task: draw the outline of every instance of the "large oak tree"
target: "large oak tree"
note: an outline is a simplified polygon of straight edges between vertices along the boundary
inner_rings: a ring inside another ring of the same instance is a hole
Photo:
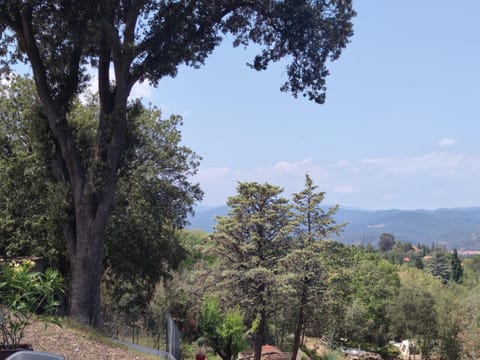
[[[134,102],[129,110],[128,144],[123,152],[121,162],[125,164],[118,173],[118,185],[106,229],[103,264],[105,271],[102,286],[103,309],[108,312],[127,312],[131,314],[135,308],[144,311],[160,278],[167,277],[170,270],[178,265],[186,254],[177,230],[184,227],[188,213],[192,211],[193,204],[201,199],[202,194],[197,183],[192,185],[189,180],[196,171],[200,159],[190,149],[183,145],[179,127],[182,121],[177,115],[162,120],[160,111],[143,107],[140,102]],[[54,145],[46,130],[45,117],[31,79],[13,76],[7,85],[0,85],[0,207],[0,253],[6,257],[27,256],[42,256],[43,264],[58,268],[69,279],[68,261],[62,235],[62,224],[71,205],[68,188],[55,180],[51,163]],[[82,103],[76,99],[68,117],[85,163],[92,159],[92,146],[97,122],[98,104],[96,96],[85,96]],[[133,300],[142,306],[130,306]]]
[[[288,62],[286,73],[289,79],[280,88],[296,96],[301,94],[319,103],[324,102],[328,61],[337,59],[353,33],[351,19],[354,15],[351,0],[222,0],[175,1],[159,0],[81,0],[0,0],[0,60],[3,71],[8,71],[8,66],[18,61],[28,62],[31,67],[38,94],[47,117],[48,128],[55,141],[55,166],[58,179],[70,185],[73,206],[70,220],[65,223],[63,231],[70,259],[72,273],[70,315],[79,321],[95,325],[100,322],[100,283],[102,268],[104,233],[117,185],[117,175],[122,153],[127,141],[127,116],[128,98],[133,85],[141,80],[157,84],[164,76],[175,76],[180,65],[200,66],[215,47],[221,43],[223,35],[229,33],[233,35],[235,45],[259,44],[261,51],[249,65],[256,70],[265,70],[270,63],[286,58]],[[100,108],[92,161],[84,162],[67,119],[73,100],[88,80],[86,65],[94,66],[98,73]],[[110,68],[114,71],[115,79],[110,77]]]

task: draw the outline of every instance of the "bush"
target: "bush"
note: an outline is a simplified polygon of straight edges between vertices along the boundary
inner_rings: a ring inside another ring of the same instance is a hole
[[[389,344],[387,345],[382,347],[378,349],[377,350],[376,352],[381,355],[382,359],[384,359],[388,360],[396,358],[401,354],[399,349],[393,345]]]
[[[20,343],[24,335],[24,330],[33,320],[34,315],[37,315],[42,321],[58,323],[60,319],[56,316],[60,305],[59,297],[63,290],[63,279],[57,271],[48,269],[43,273],[31,271],[34,264],[32,261],[27,260],[20,263],[14,263],[3,265],[0,269],[0,329],[2,333],[2,345],[11,345]]]
[[[204,300],[201,311],[200,322],[200,327],[202,332],[215,353],[225,360],[230,360],[236,357],[239,352],[246,348],[246,344],[245,338],[246,332],[246,328],[243,323],[243,317],[238,307],[223,314],[218,299],[206,297]]]

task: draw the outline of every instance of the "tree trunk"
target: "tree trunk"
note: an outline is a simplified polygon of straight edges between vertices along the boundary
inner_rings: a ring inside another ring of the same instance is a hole
[[[232,360],[233,358],[232,342],[233,342],[232,335],[230,335],[227,339],[224,353],[222,357],[223,360]]]
[[[305,278],[301,296],[300,303],[299,311],[296,323],[296,327],[294,335],[294,340],[291,360],[296,360],[301,341],[302,334],[303,328],[305,321],[305,307],[308,301],[307,296],[308,289],[307,282],[308,279]]]
[[[300,347],[300,340],[302,336],[303,323],[304,317],[303,311],[303,307],[300,308],[300,313],[297,320],[297,325],[295,329],[295,333],[293,341],[292,360],[294,360],[297,358],[298,350]]]
[[[262,347],[265,343],[266,337],[266,314],[263,310],[260,313],[260,318],[258,328],[256,332],[255,331],[254,348],[254,360],[261,360],[262,348]]]
[[[301,306],[299,312],[300,310],[299,315],[297,321],[296,327],[294,335],[294,340],[291,360],[296,360],[298,352],[300,345],[301,336],[303,327],[304,319],[304,313],[303,306]]]
[[[76,217],[75,248],[70,250],[71,273],[70,316],[74,320],[97,327],[101,326],[102,317],[101,310],[100,283],[101,284],[104,235],[104,221],[99,221],[91,216],[85,215]]]

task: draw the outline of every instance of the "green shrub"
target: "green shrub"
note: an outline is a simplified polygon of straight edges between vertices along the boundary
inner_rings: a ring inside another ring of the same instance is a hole
[[[400,350],[396,347],[392,345],[389,344],[387,345],[377,349],[376,352],[381,355],[382,359],[386,359],[387,360],[393,359],[399,356],[400,354]]]
[[[225,360],[230,360],[236,357],[239,352],[245,349],[246,345],[246,328],[243,322],[243,316],[238,308],[228,311],[224,314],[221,309],[218,298],[210,298],[206,297],[203,302],[199,322],[200,328],[208,343],[215,353]]]
[[[34,264],[32,261],[27,260],[20,263],[14,263],[3,265],[0,269],[0,329],[2,333],[2,345],[10,345],[20,343],[24,335],[25,328],[33,321],[33,317],[37,316],[40,320],[48,322],[58,323],[60,319],[56,316],[60,305],[59,297],[63,291],[63,279],[57,271],[48,269],[43,273],[31,271]]]

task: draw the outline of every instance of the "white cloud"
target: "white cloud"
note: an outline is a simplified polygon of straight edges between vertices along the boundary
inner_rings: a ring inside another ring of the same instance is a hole
[[[363,159],[328,163],[318,163],[311,157],[297,161],[279,161],[268,166],[242,169],[234,169],[226,167],[207,168],[200,171],[197,178],[206,193],[207,205],[223,204],[228,196],[233,195],[238,181],[247,181],[266,182],[283,187],[285,196],[303,190],[305,173],[312,178],[319,191],[325,191],[327,195],[325,202],[329,204],[336,203],[348,206],[356,206],[373,209],[390,208],[402,208],[406,209],[421,208],[453,207],[468,203],[480,205],[480,194],[477,189],[476,179],[480,178],[480,155],[454,154],[440,152],[408,157],[392,157]]]
[[[130,98],[136,99],[137,98],[150,98],[152,94],[152,87],[147,83],[149,82],[143,82],[141,83],[137,82],[133,87],[130,96]]]
[[[229,174],[231,170],[227,167],[212,167],[205,169],[201,169],[198,171],[198,175],[197,175],[199,179],[217,178],[220,176],[224,176]]]
[[[448,147],[452,146],[456,144],[456,140],[451,138],[446,138],[442,139],[437,142],[437,146],[440,147]]]
[[[345,160],[341,160],[331,165],[331,167],[336,168],[334,167],[340,168],[344,168],[350,165],[351,163],[348,161]]]
[[[353,186],[349,185],[347,186],[337,186],[333,188],[333,190],[335,193],[348,194],[352,193],[354,190]]]
[[[385,200],[390,200],[395,199],[398,195],[394,193],[386,193],[388,194],[384,194],[380,195],[380,199]]]
[[[445,190],[441,189],[437,190],[436,190],[432,192],[432,196],[433,195],[437,197],[442,197],[448,194],[447,193]]]
[[[396,175],[409,176],[417,175],[428,176],[442,176],[451,175],[462,171],[462,166],[468,161],[468,157],[464,154],[452,154],[444,152],[435,152],[427,154],[409,157],[394,157],[386,158],[364,159],[357,162],[352,162],[350,169],[353,174],[364,174],[369,171],[371,176],[376,176],[376,177]]]
[[[305,172],[308,167],[312,164],[312,158],[310,157],[297,162],[280,161],[275,164],[274,164],[273,168],[275,171],[289,173],[294,173],[300,171]]]
[[[386,226],[386,224],[370,224],[372,225],[367,225],[367,228],[371,228],[375,229],[378,228],[382,228]]]
[[[387,163],[392,159],[384,158],[368,158],[360,160],[360,163],[365,164],[372,164],[374,165]]]

